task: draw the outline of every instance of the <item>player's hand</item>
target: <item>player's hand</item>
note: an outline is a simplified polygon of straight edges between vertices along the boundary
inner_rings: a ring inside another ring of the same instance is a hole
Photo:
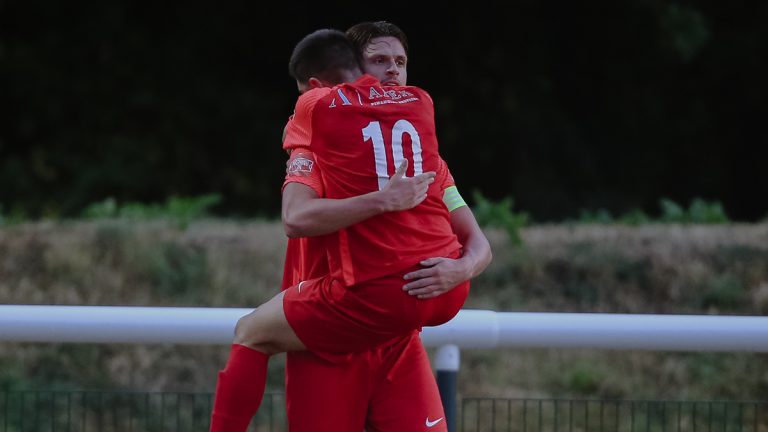
[[[444,293],[449,291],[459,284],[469,279],[467,268],[460,259],[453,259],[442,257],[434,257],[419,262],[424,268],[405,274],[403,278],[409,282],[403,286],[403,290],[421,299],[426,299],[436,297]]]
[[[426,199],[429,185],[435,181],[436,172],[428,172],[412,177],[406,177],[405,173],[408,166],[408,161],[406,158],[401,164],[385,186],[381,189],[380,193],[384,201],[384,207],[385,211],[395,211],[406,210],[414,207],[422,202]]]

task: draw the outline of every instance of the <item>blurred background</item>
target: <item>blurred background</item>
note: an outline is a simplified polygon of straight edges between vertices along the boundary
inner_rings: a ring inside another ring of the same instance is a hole
[[[324,26],[343,30],[360,21],[388,20],[403,28],[410,40],[409,83],[425,88],[434,97],[441,152],[491,242],[495,261],[475,280],[467,307],[505,311],[768,315],[768,79],[768,2],[607,0],[590,1],[442,2],[438,5],[394,3],[188,2],[0,0],[0,92],[5,112],[0,118],[0,303],[23,304],[245,307],[270,299],[280,284],[286,239],[278,218],[286,155],[280,148],[281,132],[299,94],[286,69],[293,46],[308,33]],[[768,358],[762,353],[679,353],[546,348],[463,351],[458,393],[466,397],[686,400],[764,400],[768,390]],[[226,346],[112,345],[1,343],[0,348],[0,402],[8,419],[24,431],[24,419],[60,402],[28,391],[59,391],[66,395],[85,390],[157,392],[164,399],[167,391],[200,392],[205,399],[195,418],[206,421],[217,372],[228,356]],[[738,416],[755,429],[729,426],[722,429],[768,432],[768,405],[713,411],[709,402],[701,408],[711,420],[689,422],[694,430]],[[282,390],[284,361],[280,356],[271,365],[268,391]],[[81,396],[82,412],[98,412]]]
[[[403,5],[338,1],[331,4],[284,2],[191,3],[187,2],[66,2],[5,0],[0,2],[0,80],[5,114],[0,119],[0,211],[7,218],[74,217],[96,202],[162,202],[170,196],[218,195],[212,211],[221,216],[277,217],[285,157],[279,146],[282,129],[298,94],[286,68],[293,45],[309,32],[322,27],[345,29],[362,20],[388,20],[403,28],[410,40],[409,83],[425,88],[434,96],[441,150],[468,201],[474,190],[493,200],[512,197],[516,207],[540,222],[565,220],[586,212],[660,214],[662,198],[686,207],[695,199],[721,204],[731,221],[758,221],[768,216],[768,180],[763,170],[768,160],[768,131],[765,127],[768,87],[768,4],[761,2],[653,2],[638,0],[580,2],[524,1],[507,3],[441,3],[439,16],[427,4],[416,12]]]

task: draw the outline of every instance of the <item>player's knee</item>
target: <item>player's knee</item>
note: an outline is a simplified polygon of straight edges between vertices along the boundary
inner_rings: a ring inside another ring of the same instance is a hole
[[[256,345],[269,342],[267,334],[261,330],[265,327],[258,324],[259,320],[257,315],[251,313],[239,319],[235,327],[234,343],[249,346]]]

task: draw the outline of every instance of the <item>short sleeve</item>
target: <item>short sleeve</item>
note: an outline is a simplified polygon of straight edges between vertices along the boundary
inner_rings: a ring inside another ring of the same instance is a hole
[[[320,171],[318,166],[315,162],[314,154],[310,151],[302,149],[295,149],[291,154],[286,166],[286,176],[283,184],[283,188],[290,183],[302,183],[312,188],[318,195],[322,197],[324,193]]]
[[[330,92],[331,88],[317,88],[309,91],[299,97],[295,107],[294,113],[289,119],[284,131],[283,149],[290,149],[303,147],[306,148],[310,145],[312,130],[311,126],[312,122],[312,113],[316,104],[319,100]]]

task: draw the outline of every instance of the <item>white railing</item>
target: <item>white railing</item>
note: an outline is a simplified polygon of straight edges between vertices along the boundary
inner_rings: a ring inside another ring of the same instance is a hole
[[[449,430],[455,430],[457,374],[460,366],[460,348],[533,347],[623,349],[686,351],[739,351],[768,352],[768,317],[742,316],[563,313],[523,313],[465,309],[443,326],[423,328],[422,339],[426,346],[437,347],[435,362],[438,385]],[[235,322],[252,309],[221,308],[0,305],[0,341],[37,342],[221,344],[231,344]]]
[[[752,316],[675,315],[580,313],[528,313],[465,309],[443,326],[424,328],[421,338],[426,346],[456,345],[461,348],[530,347],[626,349],[689,351],[739,351],[768,352],[768,317]],[[197,308],[175,307],[4,305],[0,305],[0,341],[110,343],[228,344],[232,341],[234,325],[239,318],[252,310],[244,308]]]

